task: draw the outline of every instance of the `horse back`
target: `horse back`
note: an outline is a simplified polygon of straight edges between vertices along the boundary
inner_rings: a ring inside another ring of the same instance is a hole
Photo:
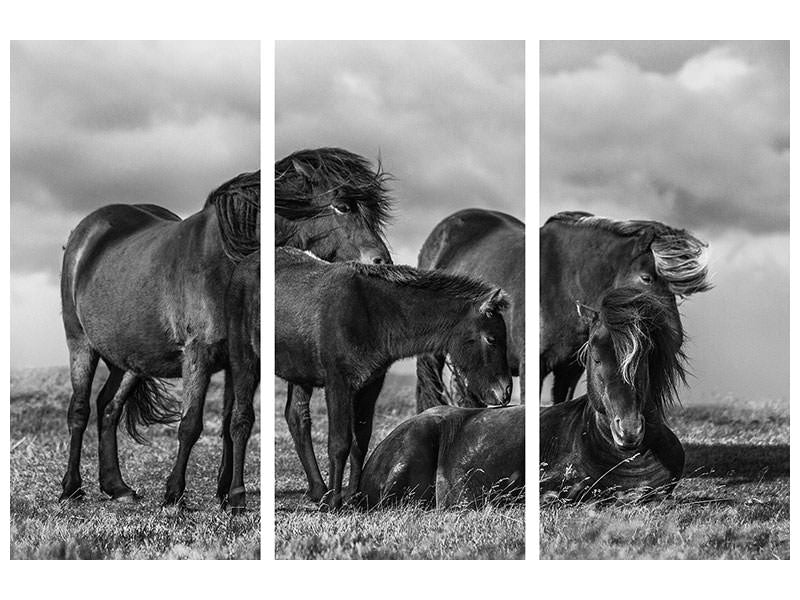
[[[456,431],[446,436],[440,452],[439,477],[437,483],[437,506],[448,506],[456,504],[480,505],[489,498],[512,495],[525,487],[525,408],[523,404],[501,408],[483,409],[455,409],[463,412],[453,414],[450,419],[460,419]]]
[[[522,248],[522,256],[524,260],[524,224],[516,218],[501,212],[482,209],[464,209],[447,217],[436,226],[424,243],[418,258],[418,267],[422,269],[449,269],[454,262],[459,262],[465,254],[470,254],[475,251],[482,255],[494,255],[497,247],[493,242],[501,243],[500,254],[505,256],[504,262],[508,261],[509,245],[516,249]]]

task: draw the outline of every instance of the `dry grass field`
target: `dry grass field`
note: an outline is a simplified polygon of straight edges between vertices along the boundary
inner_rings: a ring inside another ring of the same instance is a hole
[[[690,405],[674,411],[670,424],[686,450],[685,475],[672,496],[662,501],[645,504],[604,505],[595,503],[571,505],[543,497],[540,506],[540,557],[546,559],[604,559],[789,559],[789,402],[765,401],[745,401],[735,398],[719,398],[704,404]]]
[[[121,469],[126,480],[143,498],[133,504],[110,501],[100,490],[97,480],[97,438],[94,409],[85,435],[82,473],[86,497],[75,503],[59,503],[60,484],[66,464],[68,441],[66,413],[71,391],[67,368],[14,371],[11,378],[10,426],[11,430],[10,475],[10,557],[18,559],[174,559],[180,558],[255,559],[260,557],[260,432],[257,401],[255,426],[248,448],[245,482],[248,490],[248,514],[234,518],[220,509],[215,498],[217,468],[221,454],[222,376],[217,374],[212,381],[206,405],[205,429],[193,452],[187,475],[187,511],[163,510],[161,506],[165,485],[177,448],[177,427],[156,426],[144,429],[149,445],[138,445],[121,431],[119,436]],[[99,370],[95,382],[95,393],[106,377]]]
[[[275,381],[276,454],[275,525],[276,544],[275,555],[281,559],[519,559],[525,556],[524,506],[520,505],[500,507],[490,505],[478,510],[425,510],[409,505],[397,508],[366,511],[347,509],[333,514],[320,512],[316,506],[304,497],[306,480],[283,416],[286,386],[280,379]],[[375,427],[370,449],[374,448],[397,424],[415,413],[414,376],[389,374],[376,407]],[[316,389],[312,401],[313,438],[318,461],[325,477],[327,472],[327,419],[322,391]]]

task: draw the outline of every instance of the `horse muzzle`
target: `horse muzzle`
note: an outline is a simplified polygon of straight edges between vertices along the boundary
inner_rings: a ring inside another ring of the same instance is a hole
[[[635,415],[637,416],[624,418],[616,417],[611,420],[610,427],[613,439],[615,443],[620,450],[635,450],[640,446],[644,438],[645,430],[645,419],[640,415]]]
[[[486,402],[487,406],[505,406],[510,402],[513,389],[513,385],[510,379],[508,381],[497,383],[491,389]]]

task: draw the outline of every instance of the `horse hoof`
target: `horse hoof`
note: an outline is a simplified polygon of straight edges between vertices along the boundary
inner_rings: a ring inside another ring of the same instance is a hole
[[[82,488],[78,488],[72,491],[64,490],[59,498],[59,502],[72,501],[78,501],[83,499],[86,494]]]
[[[178,507],[182,507],[185,503],[185,499],[183,493],[167,492],[165,495],[164,501],[161,508],[167,508],[173,506]]]
[[[312,501],[316,503],[320,502],[324,498],[328,491],[324,485],[320,487],[318,486],[312,486],[306,491],[305,495]]]
[[[116,502],[123,503],[134,503],[138,501],[140,497],[135,491],[131,490],[127,490],[127,491],[112,495],[112,499]]]

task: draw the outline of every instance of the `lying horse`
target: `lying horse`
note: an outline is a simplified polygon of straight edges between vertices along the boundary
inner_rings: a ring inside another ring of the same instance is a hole
[[[466,274],[499,286],[509,295],[510,308],[506,316],[509,366],[513,375],[519,376],[524,403],[525,295],[525,226],[521,221],[505,213],[480,209],[466,209],[449,216],[436,226],[426,240],[419,254],[418,265],[419,269],[439,269],[450,272]],[[417,412],[442,404],[442,371],[445,361],[445,355],[422,355],[417,358]]]
[[[234,515],[245,510],[244,464],[246,448],[255,418],[253,406],[255,392],[260,382],[260,252],[254,252],[243,259],[234,270],[226,295],[225,304],[227,319],[227,342],[233,395],[226,395],[223,413],[223,456],[218,478],[218,497],[223,506],[230,506]]]
[[[368,507],[390,505],[409,500],[440,508],[456,506],[479,506],[494,499],[521,499],[525,481],[525,441],[524,406],[483,409],[437,406],[403,421],[375,448],[365,465],[360,487],[360,501]]]
[[[684,464],[684,452],[680,443],[664,422],[664,411],[677,400],[677,383],[685,382],[684,355],[682,350],[683,334],[676,326],[669,301],[652,293],[629,287],[611,289],[603,296],[597,310],[582,306],[583,314],[592,313],[592,318],[587,317],[589,336],[581,351],[581,359],[587,370],[587,394],[577,399],[540,409],[540,460],[543,465],[539,483],[541,491],[553,491],[565,497],[578,500],[588,497],[591,492],[622,491],[644,488],[667,492],[681,476]]]
[[[505,323],[501,314],[508,304],[503,291],[466,277],[436,272],[419,271],[410,267],[365,265],[356,263],[328,263],[301,251],[287,248],[277,248],[275,269],[276,289],[276,374],[289,382],[308,387],[324,387],[329,420],[328,454],[330,464],[328,506],[335,509],[341,505],[344,463],[352,445],[350,490],[356,492],[371,433],[376,393],[364,394],[359,392],[374,386],[394,361],[424,352],[448,352],[455,366],[463,375],[469,393],[490,398],[492,403],[505,404],[510,399],[511,386],[506,357]],[[300,459],[310,481],[319,470],[310,443],[308,452],[300,451]],[[321,479],[316,484],[324,489]]]
[[[173,421],[181,417],[163,393],[158,378],[183,377],[184,404],[188,406],[180,423],[178,456],[167,484],[166,503],[177,503],[183,496],[189,454],[202,429],[202,410],[211,374],[226,368],[226,402],[232,393],[227,365],[224,293],[236,263],[259,248],[260,172],[241,174],[211,193],[201,211],[184,220],[165,209],[152,205],[108,205],[92,213],[80,222],[66,243],[61,276],[62,314],[70,357],[70,371],[73,389],[68,416],[70,443],[68,467],[62,482],[61,500],[84,496],[80,471],[81,444],[90,413],[89,401],[92,381],[100,357],[108,365],[109,375],[97,398],[101,490],[117,500],[135,498],[135,492],[122,480],[118,462],[116,430],[124,407],[128,431],[139,441],[137,425]]]
[[[587,338],[587,325],[575,313],[575,301],[590,305],[595,304],[607,289],[628,286],[650,291],[666,303],[673,328],[681,328],[675,297],[682,297],[709,290],[705,244],[686,231],[673,228],[655,221],[617,221],[581,212],[562,212],[550,218],[540,230],[540,391],[546,375],[551,372],[554,376],[552,394],[554,404],[572,398],[584,368],[577,359],[577,353]]]
[[[275,244],[309,251],[328,262],[357,261],[367,264],[392,264],[384,238],[384,229],[390,213],[391,205],[387,184],[391,176],[382,170],[380,162],[375,170],[363,157],[339,148],[322,148],[296,152],[275,163]],[[310,401],[313,387],[288,383],[285,417],[299,456],[312,456]],[[312,500],[319,501],[327,490],[315,461],[307,464],[308,494]],[[360,402],[373,405],[383,385],[383,375],[376,375],[372,383],[359,391]]]

